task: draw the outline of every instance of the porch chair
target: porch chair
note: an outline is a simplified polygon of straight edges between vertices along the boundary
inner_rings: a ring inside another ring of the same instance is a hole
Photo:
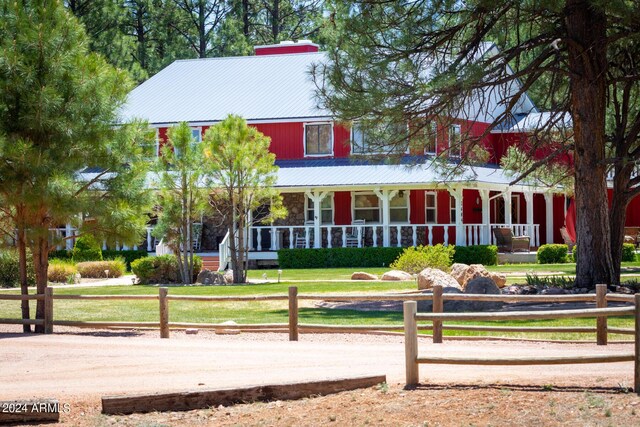
[[[301,231],[295,233],[295,248],[306,248],[307,234],[307,226],[314,226],[314,221],[308,220],[305,223],[305,227],[301,229]],[[314,232],[313,228],[309,228],[309,247],[313,247]]]
[[[564,227],[560,228],[560,233],[562,237],[564,242],[568,247],[568,250],[570,253],[575,245],[575,243],[569,234],[566,228],[567,227]]]
[[[354,220],[351,227],[346,230],[346,247],[358,247],[358,226],[365,226],[365,220]],[[363,232],[364,235],[364,229]]]
[[[499,251],[506,252],[529,251],[530,247],[530,236],[514,236],[511,227],[498,227],[493,229],[493,231]]]
[[[630,243],[634,244],[637,248],[639,242],[640,227],[624,227],[624,243]]]

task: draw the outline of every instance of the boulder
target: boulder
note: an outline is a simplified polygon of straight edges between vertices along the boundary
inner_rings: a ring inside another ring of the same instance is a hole
[[[464,273],[461,285],[464,290],[470,281],[476,278],[482,277],[489,278],[490,276],[489,272],[485,268],[482,264],[473,264],[468,266]]]
[[[426,268],[418,274],[418,289],[431,289],[435,284],[439,284],[443,286],[443,288],[454,288],[462,290],[460,284],[450,275],[438,269]]]
[[[464,282],[463,280],[466,271],[469,267],[469,265],[461,263],[454,263],[451,268],[451,276],[461,285],[459,286],[463,286]]]
[[[406,272],[398,270],[392,270],[387,272],[386,272],[382,275],[381,280],[386,281],[396,281],[411,280],[413,279],[412,275]]]
[[[209,269],[201,270],[197,277],[196,282],[197,283],[205,285],[221,285],[225,284],[225,280],[223,275],[215,271],[207,270]]]
[[[227,270],[223,275],[225,283],[228,284],[233,284],[234,282],[233,275],[233,271],[231,270]]]
[[[372,274],[365,272],[354,272],[351,277],[351,280],[378,280],[378,276],[374,274]]]
[[[465,305],[468,302],[462,301],[446,301],[445,299],[443,306],[444,312],[454,312],[465,311]],[[426,301],[422,300],[417,302],[417,306],[418,312],[425,312],[425,313],[433,311],[433,305],[431,300]],[[459,284],[457,287],[443,287],[443,294],[462,294]],[[433,293],[431,289],[427,290],[423,290],[423,292],[428,294]]]
[[[500,289],[490,277],[478,277],[467,282],[464,292],[467,294],[491,294],[498,295],[502,293]],[[473,301],[469,301],[464,309],[467,311],[479,311],[499,309],[503,304],[503,302],[495,301],[497,302]]]
[[[506,275],[501,273],[497,273],[491,272],[489,276],[499,288],[502,288],[506,286]]]

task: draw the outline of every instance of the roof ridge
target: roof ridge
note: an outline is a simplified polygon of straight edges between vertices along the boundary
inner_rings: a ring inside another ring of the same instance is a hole
[[[218,60],[241,59],[245,59],[266,58],[272,57],[293,56],[307,56],[312,55],[327,54],[323,50],[318,52],[313,52],[291,53],[276,54],[264,55],[246,55],[230,56],[222,57],[200,58],[195,58],[179,59],[172,62],[172,63],[185,62],[211,61]]]

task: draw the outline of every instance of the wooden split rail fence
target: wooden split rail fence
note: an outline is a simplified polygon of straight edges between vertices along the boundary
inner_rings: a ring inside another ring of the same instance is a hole
[[[406,325],[336,325],[299,323],[299,300],[321,300],[329,302],[381,301],[432,301],[434,319],[431,325],[421,325],[416,328],[421,331],[432,331],[433,343],[442,343],[444,330],[499,332],[580,333],[596,333],[598,345],[606,345],[608,333],[635,335],[634,328],[607,328],[607,313],[628,313],[628,309],[611,309],[603,314],[591,311],[590,317],[597,317],[595,327],[532,327],[465,325],[443,325],[444,318],[438,317],[438,313],[443,313],[444,301],[526,302],[545,303],[594,302],[599,310],[607,307],[608,302],[634,303],[634,295],[615,295],[606,293],[606,285],[598,285],[596,294],[564,295],[509,295],[443,294],[441,286],[435,285],[432,294],[416,293],[390,294],[352,294],[346,295],[324,294],[298,294],[298,287],[290,287],[287,295],[221,296],[201,296],[169,295],[168,288],[160,287],[158,295],[86,295],[54,294],[53,288],[47,288],[44,293],[27,296],[0,294],[0,300],[45,300],[45,319],[35,320],[9,319],[0,319],[0,324],[19,324],[44,325],[44,333],[52,333],[54,325],[97,328],[159,328],[161,338],[169,338],[171,329],[184,329],[189,328],[239,330],[250,332],[288,332],[290,341],[296,341],[300,332],[319,333],[355,333],[372,331],[385,332],[406,330]],[[169,301],[216,302],[282,301],[288,301],[288,323],[252,324],[234,324],[170,322]],[[159,317],[157,322],[79,321],[54,320],[54,300],[121,300],[125,301],[146,300],[159,300]],[[469,316],[474,313],[453,313],[445,320],[471,320]]]

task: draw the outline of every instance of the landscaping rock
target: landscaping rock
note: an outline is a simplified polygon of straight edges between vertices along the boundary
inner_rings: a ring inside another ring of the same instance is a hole
[[[443,286],[443,288],[455,288],[462,291],[461,287],[454,277],[438,269],[427,268],[418,274],[418,289],[431,289],[435,284],[439,284]]]
[[[445,299],[443,306],[444,312],[455,312],[466,311],[466,306],[468,303],[464,301],[446,301]],[[432,312],[433,308],[432,301],[423,301],[417,301],[417,308],[418,312]],[[443,287],[443,294],[462,294],[459,284],[457,287]],[[433,289],[425,290],[424,289],[424,293],[431,294]]]
[[[234,280],[233,279],[233,271],[231,270],[227,270],[223,275],[225,283],[228,284],[233,284]]]
[[[546,295],[560,295],[565,294],[568,292],[566,290],[561,288],[555,287],[552,287],[542,290],[541,294]]]
[[[491,278],[487,277],[478,277],[473,279],[467,283],[464,291],[468,294],[493,294],[498,295],[502,293],[499,288]]]
[[[462,281],[462,288],[465,289],[469,282],[477,278],[482,277],[489,278],[490,276],[489,272],[485,269],[483,265],[479,264],[473,264],[469,265],[464,274]]]
[[[197,277],[196,282],[197,283],[205,285],[221,285],[225,284],[225,279],[223,275],[215,271],[205,269],[201,270]]]
[[[378,280],[378,276],[374,274],[363,272],[354,272],[351,277],[351,280]]]
[[[506,275],[501,273],[495,273],[491,272],[489,277],[490,277],[499,288],[502,288],[506,286]]]
[[[392,270],[387,272],[386,272],[382,275],[381,280],[384,281],[396,281],[411,280],[413,279],[412,275],[406,272],[398,270]]]
[[[461,263],[454,263],[451,268],[451,276],[458,282],[460,286],[464,286],[464,278],[466,270],[469,268],[469,265]]]

